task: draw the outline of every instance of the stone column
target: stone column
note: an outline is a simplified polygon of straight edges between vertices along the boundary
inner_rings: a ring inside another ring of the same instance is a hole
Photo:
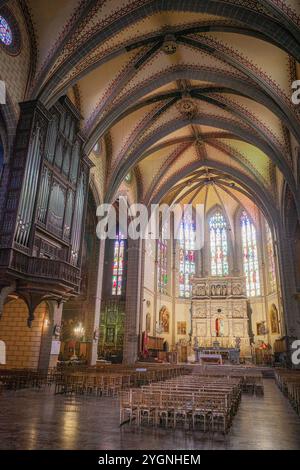
[[[128,239],[128,250],[127,273],[126,295],[125,316],[124,344],[123,349],[123,364],[132,364],[138,359],[139,341],[139,326],[141,303],[142,268],[142,241]]]
[[[88,290],[92,289],[93,294],[89,293],[91,304],[92,309],[87,322],[86,323],[86,335],[90,341],[91,346],[89,354],[88,361],[89,365],[95,365],[97,360],[98,354],[99,327],[100,323],[101,302],[102,298],[103,274],[105,251],[105,239],[100,242],[99,250],[97,250],[98,257],[97,272],[95,274],[94,281]]]
[[[296,275],[294,267],[293,248],[293,239],[288,237],[281,230],[278,237],[278,256],[283,304],[285,324],[285,330],[288,337],[300,339],[300,325],[299,321],[300,315],[300,307],[296,297]]]
[[[63,303],[58,303],[54,301],[48,304],[52,307],[52,320],[53,328],[52,332],[51,345],[49,363],[49,367],[56,367],[60,350],[60,344],[61,346],[60,338],[61,324],[63,307]]]
[[[157,303],[158,299],[158,251],[157,240],[155,240],[155,252],[154,273],[154,287],[153,308],[153,336],[156,337],[157,335],[157,321],[159,320],[158,315],[158,307]]]
[[[231,300],[230,304],[229,301],[226,306],[227,308],[226,315],[227,313],[228,323],[228,330],[229,342],[232,342],[233,340],[233,320],[232,313],[234,308],[234,304]],[[229,313],[228,311],[229,308]]]
[[[268,255],[266,251],[266,245],[264,229],[264,222],[262,218],[262,214],[260,212],[259,217],[259,224],[257,232],[257,242],[259,265],[259,271],[261,282],[261,294],[264,300],[264,318],[265,324],[268,330],[267,336],[267,340],[269,344],[271,344],[270,331],[270,324],[268,304],[268,284],[267,271]]]
[[[176,330],[177,326],[176,317],[176,293],[177,281],[176,258],[176,240],[174,239],[174,235],[172,232],[171,243],[171,251],[172,255],[171,260],[172,271],[171,278],[171,287],[172,309],[172,332],[170,350],[171,351],[175,348],[176,340]],[[172,223],[172,227],[174,226]]]

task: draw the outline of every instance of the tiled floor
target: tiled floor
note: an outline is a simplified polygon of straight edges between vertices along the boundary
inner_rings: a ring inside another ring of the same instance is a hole
[[[230,433],[225,437],[217,435],[211,436],[177,430],[176,432],[162,429],[154,430],[148,428],[143,431],[133,431],[126,427],[120,429],[118,425],[119,413],[117,401],[107,398],[71,398],[60,396],[54,396],[52,392],[19,391],[16,395],[6,392],[0,399],[0,449],[95,449],[102,450],[125,449],[241,449],[300,449],[300,420],[276,386],[272,379],[265,379],[265,396],[262,398],[243,395],[242,401]]]

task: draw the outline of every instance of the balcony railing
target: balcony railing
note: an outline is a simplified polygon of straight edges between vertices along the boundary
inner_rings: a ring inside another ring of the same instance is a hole
[[[32,278],[52,280],[50,282],[57,282],[66,284],[73,287],[74,289],[78,290],[80,283],[80,272],[79,268],[73,266],[64,261],[32,257],[19,251],[12,249],[2,254],[2,260],[8,261],[8,269],[15,271],[25,277],[27,276]]]

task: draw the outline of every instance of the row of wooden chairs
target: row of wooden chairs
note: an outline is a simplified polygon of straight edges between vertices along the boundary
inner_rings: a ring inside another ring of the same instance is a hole
[[[293,407],[298,414],[300,414],[300,370],[291,370],[281,369],[275,371],[275,379],[277,384],[280,389],[288,398]]]
[[[165,367],[156,369],[152,367],[148,369],[121,367],[113,367],[93,368],[81,369],[76,372],[68,370],[63,371],[60,369],[52,373],[52,377],[54,377],[55,391],[56,394],[82,394],[100,396],[116,396],[123,390],[132,387],[139,387],[150,384],[154,381],[166,380],[172,377],[177,377],[180,372],[182,373],[184,369],[176,367]]]
[[[77,374],[63,375],[58,378],[55,383],[55,394],[74,394],[83,395],[108,396],[117,396],[122,388],[123,377],[119,374],[106,374],[104,375],[100,374],[94,375],[81,373],[83,374]]]
[[[113,374],[117,373],[125,377],[124,382],[127,381],[129,386],[134,387],[138,387],[156,381],[165,380],[179,376],[186,372],[184,366],[168,365],[162,365],[150,364],[137,364],[132,366],[114,365],[98,365],[95,367],[84,367],[82,366],[66,367],[61,366],[53,372],[54,376],[57,377],[67,374],[67,375],[80,373],[97,375],[95,374]],[[125,388],[127,384],[123,383],[123,388]]]
[[[235,378],[241,380],[242,392],[250,394],[254,394],[260,396],[264,395],[264,389],[262,373],[252,367],[248,367],[224,366],[212,367],[214,366],[205,366],[202,368],[197,368],[194,374],[199,375],[205,377],[222,377],[231,379]]]
[[[42,389],[46,386],[54,385],[55,389],[55,393],[74,393],[100,396],[107,395],[114,396],[118,394],[121,389],[125,389],[131,387],[137,387],[157,381],[170,379],[178,376],[184,372],[183,366],[154,366],[146,364],[136,366],[108,365],[97,367],[77,366],[79,367],[64,367],[52,368],[47,370],[13,369],[0,369],[0,382],[3,388],[14,391],[26,388]]]
[[[15,391],[26,388],[31,388],[40,389],[46,384],[47,380],[47,371],[24,369],[2,369],[0,372],[0,381],[4,389]]]
[[[172,428],[180,427],[204,431],[219,431],[226,433],[230,427],[233,418],[237,411],[241,398],[241,385],[239,380],[229,380],[224,384],[223,380],[220,380],[189,376],[188,380],[182,377],[163,382],[153,384],[136,389],[132,389],[121,392],[120,401],[120,426],[126,423],[140,427],[144,425],[161,426]]]

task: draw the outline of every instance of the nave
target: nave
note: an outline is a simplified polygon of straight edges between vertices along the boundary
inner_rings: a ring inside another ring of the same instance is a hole
[[[248,450],[285,450],[300,449],[300,420],[286,398],[280,391],[273,379],[264,379],[264,397],[243,394],[239,409],[228,435],[196,433],[179,429],[173,430],[158,428],[149,428],[145,431],[126,427],[119,428],[119,408],[118,399],[109,397],[103,398],[55,395],[48,388],[44,391],[22,390],[13,393],[6,390],[0,398],[0,450],[34,449],[107,450],[143,449],[152,450],[160,449],[177,450],[189,449],[226,450]]]

